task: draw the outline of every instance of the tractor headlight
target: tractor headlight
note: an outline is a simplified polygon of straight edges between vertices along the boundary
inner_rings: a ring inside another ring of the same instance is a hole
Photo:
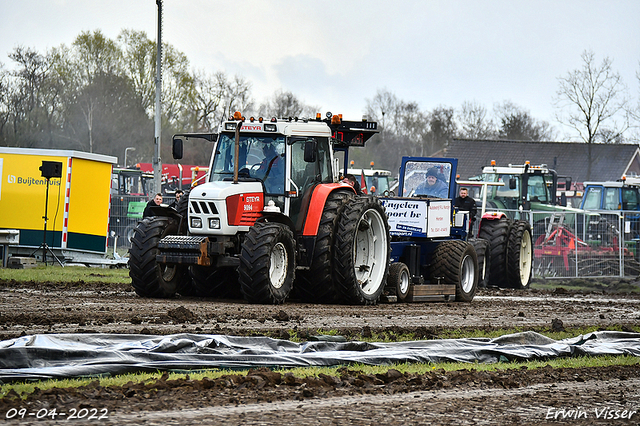
[[[212,229],[220,229],[220,219],[218,218],[210,218],[209,221],[209,228]]]
[[[191,218],[191,227],[194,228],[202,228],[202,222],[201,218],[196,217],[192,217],[194,218]]]

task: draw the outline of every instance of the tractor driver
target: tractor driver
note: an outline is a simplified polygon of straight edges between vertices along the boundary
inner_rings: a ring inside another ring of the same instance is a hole
[[[425,182],[421,183],[415,190],[414,196],[425,196],[439,198],[448,198],[448,186],[438,177],[439,173],[434,167],[428,170]]]
[[[262,176],[267,194],[268,193],[282,193],[284,189],[284,158],[276,152],[276,147],[271,143],[266,143],[263,147],[263,152],[264,158],[259,168],[258,176]]]

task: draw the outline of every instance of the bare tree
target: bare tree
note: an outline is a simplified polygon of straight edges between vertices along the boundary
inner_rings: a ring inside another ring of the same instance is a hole
[[[390,134],[397,134],[399,131],[400,113],[402,101],[398,100],[394,94],[385,89],[383,90],[379,90],[372,100],[367,100],[366,114],[372,121],[377,121],[383,135]]]
[[[474,139],[486,139],[495,137],[494,124],[487,116],[487,111],[484,106],[474,101],[472,102],[467,101],[463,103],[459,114],[458,115],[458,120],[460,124],[460,136],[465,138]]]
[[[457,134],[457,126],[454,119],[454,109],[449,107],[441,106],[433,109],[428,115],[429,130],[424,139],[424,142],[427,146],[427,151],[430,155],[446,147]]]
[[[9,96],[10,92],[9,85],[9,73],[4,69],[4,65],[0,62],[0,142],[5,141],[4,132],[5,126],[9,119]]]
[[[559,87],[555,101],[556,106],[559,110],[556,115],[558,121],[568,125],[576,130],[585,143],[594,143],[602,127],[607,126],[609,137],[616,137],[616,133],[621,135],[629,126],[627,90],[619,73],[615,72],[612,67],[612,61],[606,56],[599,67],[595,62],[595,54],[591,51],[586,51],[581,55],[583,62],[582,68],[570,72],[565,76],[559,78]]]
[[[307,105],[296,97],[292,92],[280,90],[274,93],[273,96],[264,103],[258,108],[258,115],[264,116],[289,117],[315,117],[315,114],[320,111],[319,107]]]
[[[193,92],[189,97],[189,101],[187,105],[187,110],[192,116],[188,126],[194,130],[205,131],[213,129],[219,122],[220,117],[222,114],[221,108],[227,94],[228,84],[226,76],[223,72],[218,72],[213,75],[208,75],[203,71],[199,71],[194,74],[194,88]]]
[[[493,107],[497,122],[499,122],[498,137],[501,139],[527,141],[549,141],[555,139],[555,132],[548,122],[535,120],[528,112],[509,101],[506,101]]]
[[[600,140],[606,142],[614,141],[620,138],[629,125],[629,112],[627,106],[626,88],[619,73],[615,72],[612,67],[612,61],[606,56],[599,67],[595,62],[595,54],[591,51],[584,51],[581,57],[583,61],[582,68],[569,72],[566,76],[558,78],[560,86],[554,101],[557,109],[556,117],[558,121],[575,129],[583,141],[588,144],[588,162],[587,179],[591,179],[591,167],[592,163],[591,144]]]
[[[53,109],[48,107],[47,103],[51,99],[47,86],[51,69],[51,63],[49,55],[43,55],[33,49],[19,46],[14,49],[8,56],[17,64],[17,68],[9,74],[13,81],[9,83],[11,91],[8,95],[8,107],[13,133],[13,141],[16,146],[43,147],[43,134],[50,133],[47,123],[51,122],[50,114]]]
[[[227,86],[223,106],[221,113],[218,117],[218,122],[222,121],[227,117],[232,116],[235,111],[239,111],[245,114],[253,109],[253,100],[251,96],[251,83],[246,80],[242,77],[236,75],[232,80],[227,81]]]

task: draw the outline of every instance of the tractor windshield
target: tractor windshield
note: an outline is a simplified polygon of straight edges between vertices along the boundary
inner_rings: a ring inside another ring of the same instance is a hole
[[[404,177],[403,196],[416,197],[449,198],[452,166],[452,164],[445,162],[409,161],[405,164]]]
[[[284,192],[285,172],[285,136],[270,136],[262,135],[240,135],[238,158],[238,180],[243,181],[264,181],[266,193],[280,194]],[[218,140],[210,175],[210,181],[228,181],[233,179],[235,158],[235,135],[223,133]]]

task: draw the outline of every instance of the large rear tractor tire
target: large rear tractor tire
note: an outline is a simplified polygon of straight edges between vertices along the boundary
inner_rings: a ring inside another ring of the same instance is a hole
[[[136,227],[129,252],[129,273],[134,289],[139,296],[145,297],[166,298],[173,297],[178,290],[188,285],[189,278],[187,267],[180,265],[167,265],[157,263],[156,256],[159,251],[157,247],[159,241],[165,236],[177,234],[178,228],[178,222],[173,218],[155,216],[143,219]]]
[[[338,296],[338,302],[347,304],[370,305],[377,303],[387,280],[390,251],[389,227],[386,214],[382,206],[376,197],[362,196],[351,199],[345,206],[338,219],[333,251],[334,279]]]
[[[514,222],[509,233],[508,256],[507,267],[508,283],[511,288],[518,289],[527,289],[530,285],[532,276],[533,252],[531,229],[530,225],[527,221],[519,220]]]
[[[478,263],[478,288],[486,288],[489,284],[491,255],[490,244],[487,240],[479,238],[475,238],[467,240],[473,245],[477,255]]]
[[[240,265],[238,269],[240,288],[243,296],[249,303],[272,304],[283,304],[292,289],[295,271],[295,246],[293,232],[285,225],[279,223],[259,222],[250,228],[243,243],[240,258]]]
[[[220,268],[192,265],[190,269],[190,275],[193,281],[194,288],[197,295],[205,297],[228,298],[241,298],[240,288],[238,282],[238,274],[236,269],[228,267]]]
[[[480,226],[479,237],[490,242],[490,257],[491,259],[489,271],[489,285],[496,286],[502,288],[508,287],[507,266],[507,254],[509,238],[509,234],[511,221],[506,217],[502,217],[498,219],[483,219]]]
[[[472,245],[467,242],[459,240],[447,240],[439,244],[433,254],[431,263],[433,266],[430,271],[430,280],[432,283],[451,284],[456,284],[456,301],[465,302],[471,302],[476,294],[478,282],[478,262],[476,252]]]
[[[333,191],[327,198],[320,221],[314,249],[312,262],[308,271],[299,271],[295,288],[296,294],[303,302],[324,303],[336,302],[336,290],[333,284],[332,271],[333,267],[332,256],[333,245],[337,222],[339,215],[347,201],[355,196],[354,194],[346,191]]]
[[[411,275],[408,266],[401,262],[394,262],[389,267],[389,273],[387,281],[387,287],[392,289],[395,293],[398,302],[403,302],[407,299],[411,282]]]

